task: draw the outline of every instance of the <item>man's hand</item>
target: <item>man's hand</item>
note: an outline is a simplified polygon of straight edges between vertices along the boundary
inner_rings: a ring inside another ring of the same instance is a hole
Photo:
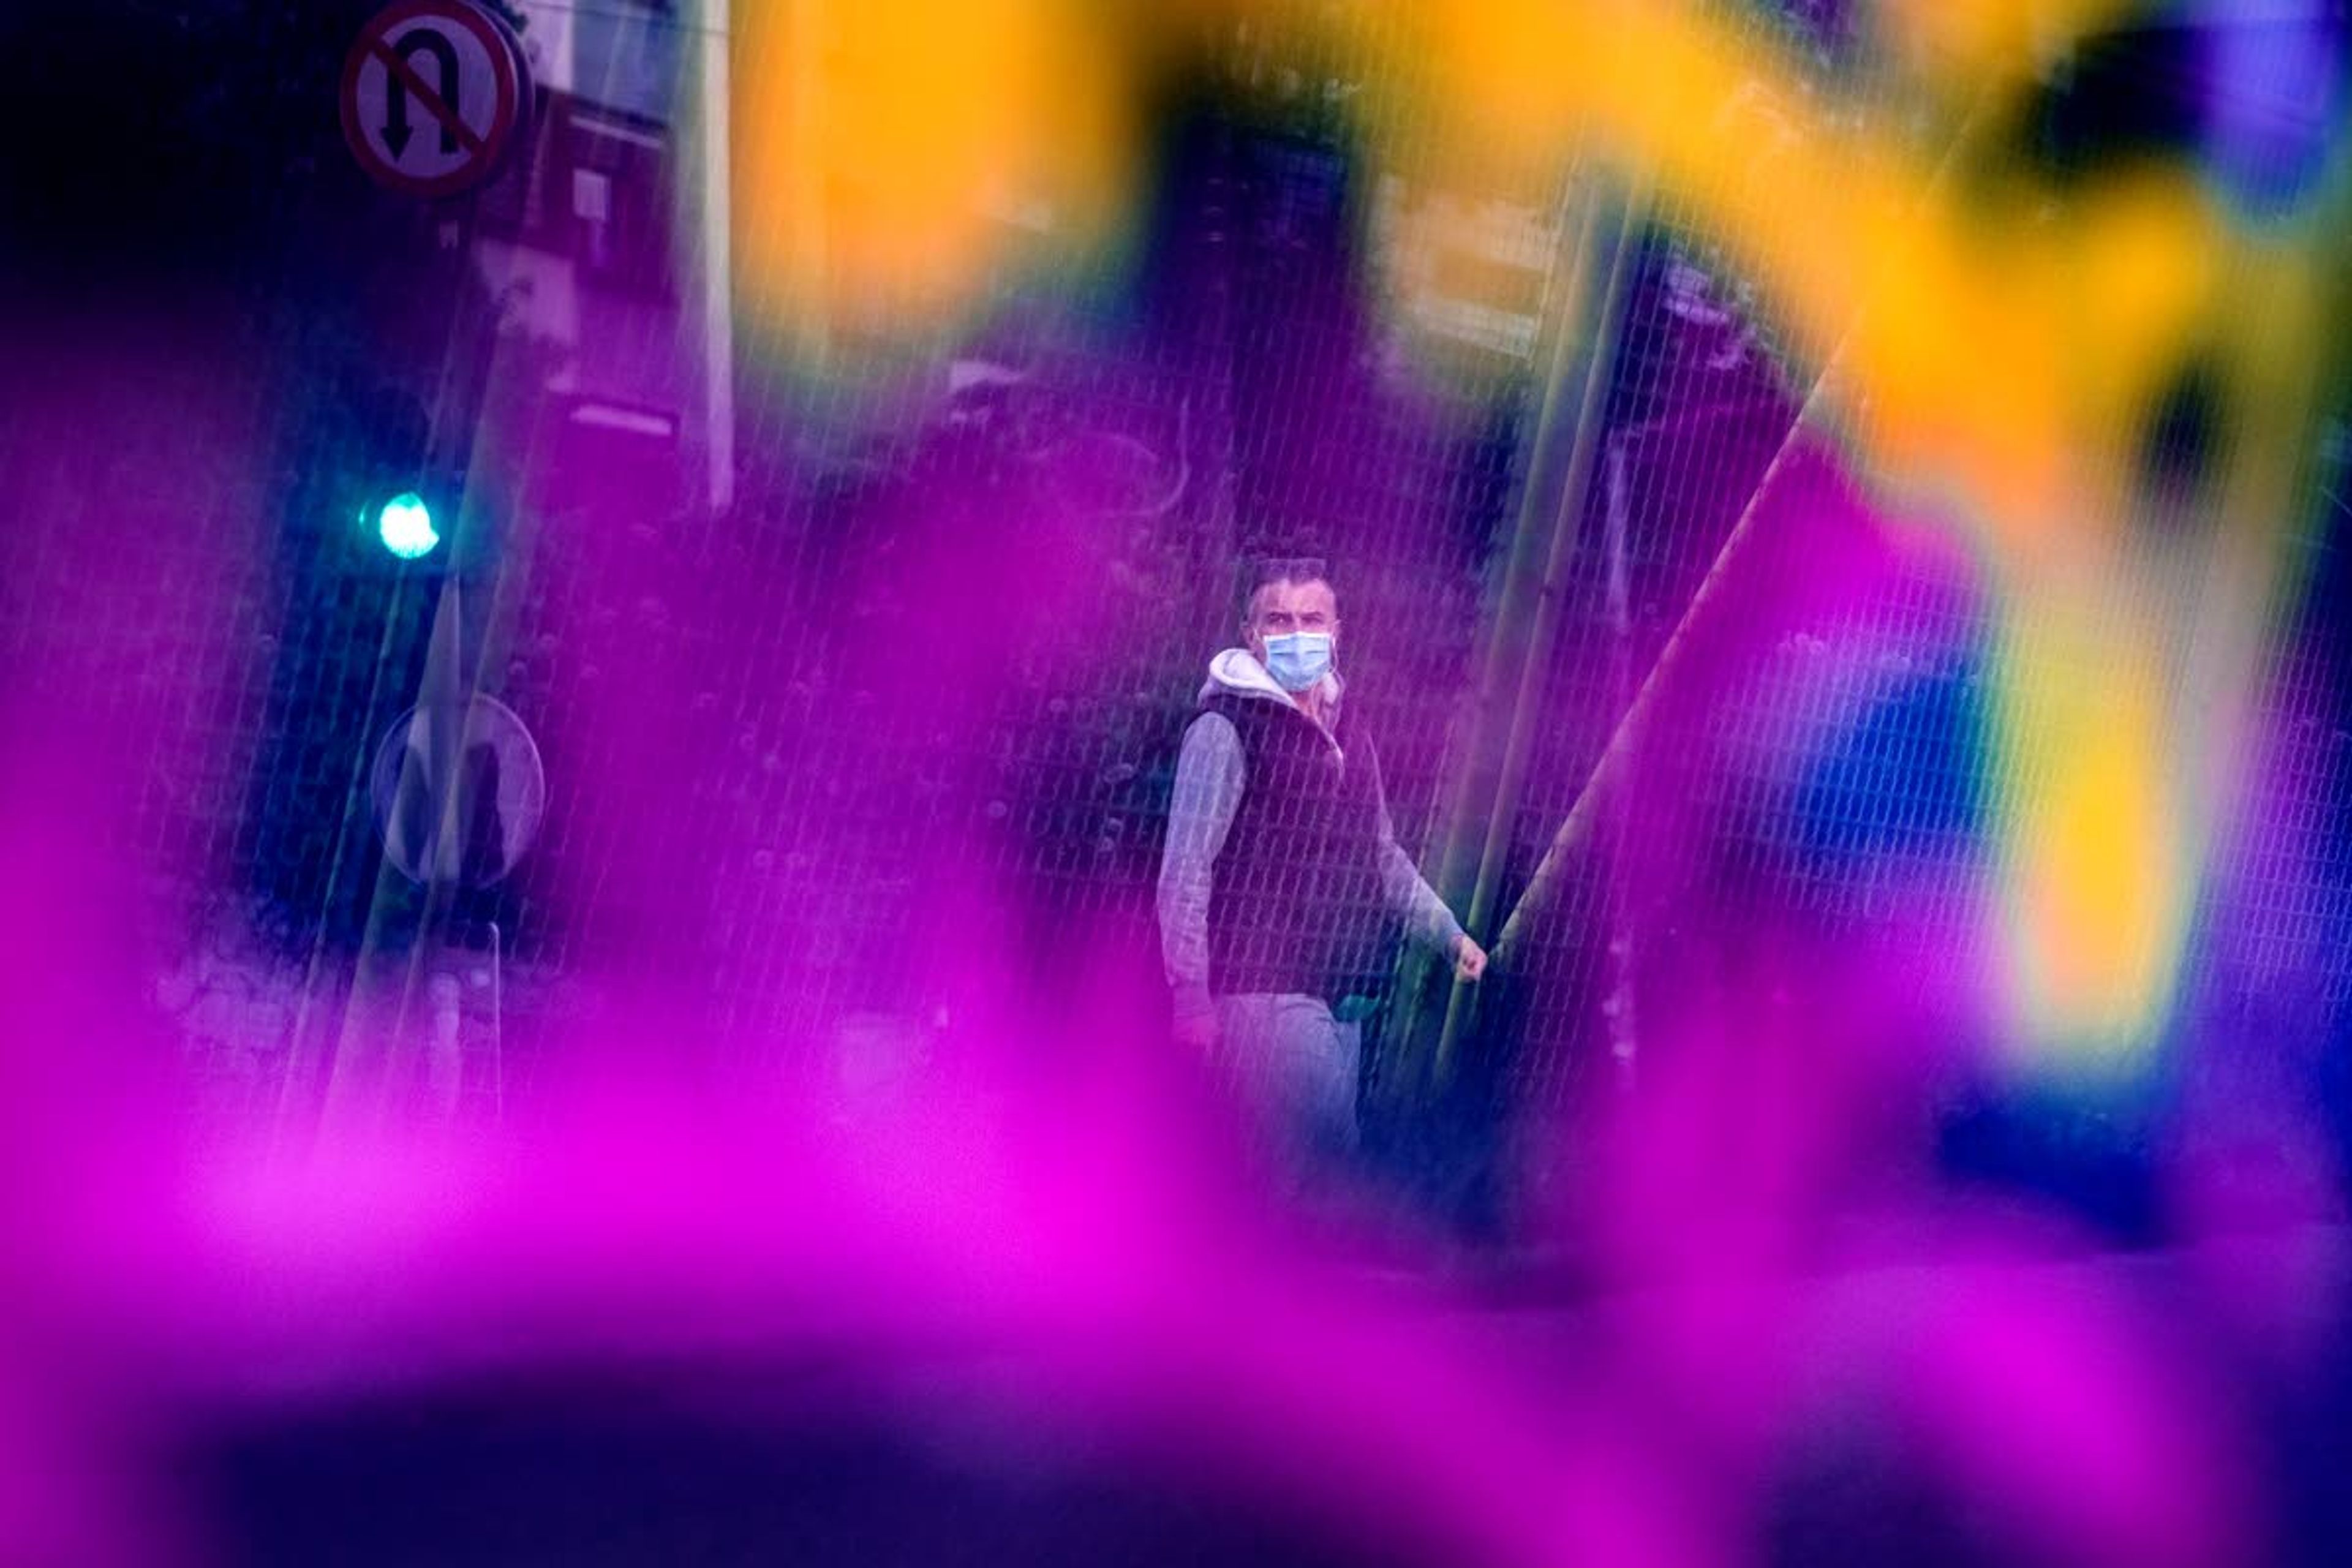
[[[1210,1059],[1215,1050],[1217,1040],[1217,1020],[1214,1011],[1191,1012],[1180,1010],[1173,1018],[1173,1034],[1180,1046],[1196,1054],[1204,1061]]]
[[[1457,938],[1453,950],[1454,972],[1458,980],[1467,983],[1476,983],[1482,976],[1487,965],[1487,953],[1465,932]]]

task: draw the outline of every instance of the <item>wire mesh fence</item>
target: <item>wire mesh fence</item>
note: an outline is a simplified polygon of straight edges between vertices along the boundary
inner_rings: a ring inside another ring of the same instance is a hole
[[[1011,276],[954,330],[925,342],[843,333],[816,371],[746,327],[730,382],[734,459],[723,506],[679,500],[702,454],[656,416],[551,394],[592,359],[674,382],[678,320],[709,257],[681,224],[650,295],[614,272],[610,342],[546,346],[552,275],[530,257],[568,194],[546,148],[522,163],[480,237],[334,179],[255,209],[163,330],[125,329],[104,355],[75,326],[47,333],[48,395],[19,395],[6,464],[25,522],[9,581],[8,649],[49,700],[137,743],[120,765],[125,831],[170,894],[160,1000],[230,1098],[282,1110],[331,1073],[372,955],[495,930],[503,1095],[521,1104],[571,1019],[656,984],[694,996],[715,1071],[831,1053],[931,1059],[961,1026],[953,970],[984,907],[994,960],[1050,1006],[1115,976],[1160,994],[1154,894],[1177,749],[1210,656],[1238,640],[1242,564],[1267,553],[1332,561],[1347,703],[1378,746],[1397,838],[1500,963],[1474,1002],[1404,946],[1372,1032],[1365,1104],[1402,1137],[1447,1104],[1491,1130],[1664,1050],[1694,1016],[1821,947],[1893,942],[1921,994],[2001,990],[2029,848],[2001,827],[2045,782],[1995,757],[2032,722],[2010,695],[2038,568],[1906,489],[1840,355],[1808,342],[1758,257],[1772,241],[1712,223],[1705,187],[1628,179],[1598,150],[1504,195],[1448,188],[1437,121],[1370,139],[1363,109],[1412,74],[1392,48],[1301,58],[1244,27],[1156,121],[1151,196],[1101,276]],[[2231,702],[2293,713],[2271,781],[2300,847],[2271,858],[2196,805],[2217,871],[2179,897],[2182,1017],[2305,955],[2341,950],[2334,654],[2313,639],[2340,595],[2333,548],[2317,528],[2277,545],[2293,594],[2263,609],[2277,658]],[[424,693],[444,622],[468,684],[521,715],[546,762],[546,820],[508,877],[433,894],[386,865],[366,780],[387,728]],[[464,478],[457,569],[402,572],[351,545],[347,478],[423,437]],[[1874,98],[1842,7],[1727,8],[1727,35],[1796,68],[1836,125],[1907,145],[1906,105]],[[1709,177],[1769,184],[1805,133],[1770,94],[1732,94],[1748,155]],[[2158,664],[2189,693],[2204,632],[2156,625]],[[2328,1051],[2341,966],[2321,957],[2305,1049]],[[326,58],[324,27],[272,38],[283,61]],[[2096,640],[2073,645],[2061,683],[2100,679]],[[2016,1030],[1954,1002],[1936,1028]],[[1925,151],[1937,169],[1979,158],[1958,142]],[[567,110],[573,142],[620,134]],[[291,156],[265,137],[245,171]]]

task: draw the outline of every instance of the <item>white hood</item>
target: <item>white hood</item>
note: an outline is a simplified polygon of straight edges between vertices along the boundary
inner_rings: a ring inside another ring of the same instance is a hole
[[[1197,698],[1202,701],[1219,693],[1267,699],[1291,704],[1294,696],[1280,686],[1245,647],[1230,647],[1217,654],[1209,664],[1208,677]],[[1342,689],[1336,670],[1326,673],[1311,690],[1322,691],[1330,701],[1337,702]]]

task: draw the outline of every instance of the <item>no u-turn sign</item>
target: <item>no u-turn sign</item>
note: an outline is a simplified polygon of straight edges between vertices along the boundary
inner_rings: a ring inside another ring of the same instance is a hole
[[[504,26],[468,0],[403,0],[370,18],[348,55],[341,85],[340,111],[346,139],[364,171],[388,187],[421,196],[447,195],[473,187],[495,174],[516,128],[528,85],[521,52]]]

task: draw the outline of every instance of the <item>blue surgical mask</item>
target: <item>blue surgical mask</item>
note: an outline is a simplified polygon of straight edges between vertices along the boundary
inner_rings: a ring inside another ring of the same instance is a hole
[[[1295,693],[1308,689],[1330,670],[1333,639],[1331,634],[1318,632],[1297,632],[1268,637],[1265,640],[1265,668],[1276,682],[1287,691]]]

